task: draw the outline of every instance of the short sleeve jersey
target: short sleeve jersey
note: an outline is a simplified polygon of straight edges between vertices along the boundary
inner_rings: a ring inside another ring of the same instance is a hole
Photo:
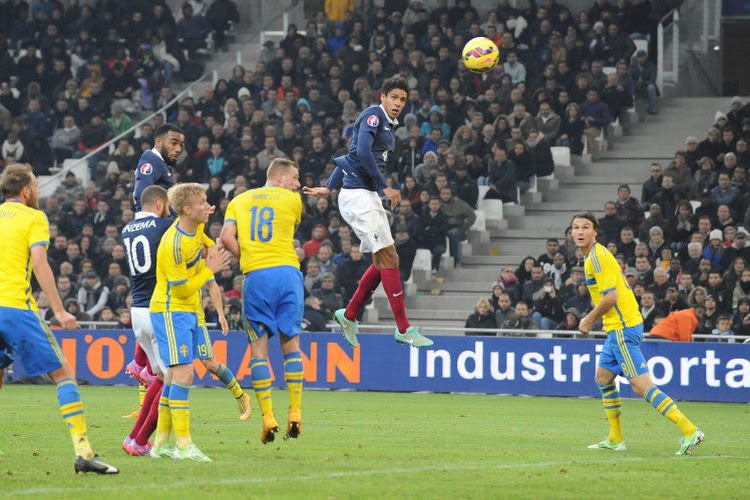
[[[591,298],[596,307],[606,294],[612,291],[617,291],[617,304],[603,315],[603,324],[605,332],[620,330],[643,323],[643,319],[640,313],[636,299],[623,274],[614,256],[601,244],[595,243],[586,257],[584,263],[584,270],[586,282]]]
[[[7,307],[37,311],[37,304],[31,293],[31,278],[32,274],[31,249],[38,245],[42,245],[46,248],[49,244],[49,227],[47,217],[42,211],[29,207],[21,202],[9,201],[0,205],[0,232],[3,236],[0,240],[0,294],[0,307]]]
[[[286,265],[299,269],[299,262],[293,244],[295,230],[301,220],[302,202],[299,194],[277,186],[266,186],[250,190],[235,197],[228,205],[225,216],[225,223],[236,223],[240,252],[240,267],[244,274],[259,269]]]

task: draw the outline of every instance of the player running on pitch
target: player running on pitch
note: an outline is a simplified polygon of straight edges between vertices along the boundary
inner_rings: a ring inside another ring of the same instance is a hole
[[[302,431],[301,410],[303,371],[298,335],[300,331],[304,306],[303,280],[293,243],[295,228],[301,222],[302,202],[297,190],[300,186],[298,165],[291,160],[278,158],[272,161],[267,170],[267,182],[265,186],[242,193],[233,199],[228,206],[220,239],[226,249],[240,259],[240,266],[245,277],[242,294],[244,323],[250,340],[252,353],[251,368],[254,389],[263,415],[260,440],[264,443],[273,441],[279,427],[273,412],[271,396],[271,375],[268,364],[268,338],[278,333],[284,358],[284,368],[290,401],[287,436],[296,439]]]
[[[390,202],[393,210],[399,205],[401,197],[399,190],[388,187],[383,172],[389,151],[393,151],[395,143],[394,130],[398,123],[397,119],[405,106],[409,89],[406,80],[394,77],[384,81],[381,91],[381,104],[368,107],[363,111],[355,122],[348,154],[334,159],[336,168],[324,187],[304,188],[303,193],[314,196],[328,196],[331,190],[343,186],[338,197],[339,208],[344,219],[361,241],[361,252],[373,252],[373,263],[362,276],[358,287],[346,308],[335,311],[334,318],[342,328],[347,341],[353,348],[358,345],[357,335],[358,327],[356,320],[360,310],[382,281],[397,327],[394,336],[398,342],[418,347],[429,347],[434,343],[421,334],[418,327],[410,325],[406,315],[403,291],[400,279],[398,257],[385,210],[379,196],[381,191]]]
[[[626,450],[621,429],[621,398],[615,382],[616,375],[626,376],[635,393],[642,397],[664,416],[677,425],[682,435],[677,455],[690,455],[696,446],[704,440],[705,436],[678,408],[674,401],[654,385],[640,347],[643,331],[643,321],[635,297],[614,257],[605,247],[597,242],[599,227],[596,217],[588,211],[574,214],[571,222],[572,234],[575,243],[585,257],[584,268],[586,282],[595,308],[580,321],[579,330],[584,334],[589,334],[592,324],[602,317],[607,337],[597,365],[596,382],[601,392],[604,406],[610,427],[609,438],[588,447],[592,449]]]
[[[31,293],[31,270],[47,297],[56,318],[64,328],[70,330],[78,327],[77,319],[65,310],[55,284],[53,273],[48,262],[46,249],[50,238],[47,217],[38,208],[39,184],[29,164],[13,164],[6,167],[0,180],[0,188],[7,201],[0,206],[0,232],[4,235],[0,242],[0,311],[0,344],[7,344],[22,363],[29,376],[36,376],[46,373],[56,383],[58,401],[61,414],[72,439],[76,457],[74,467],[76,473],[118,474],[118,469],[103,462],[92,450],[88,439],[85,413],[74,374],[49,328],[38,314],[36,302]]]

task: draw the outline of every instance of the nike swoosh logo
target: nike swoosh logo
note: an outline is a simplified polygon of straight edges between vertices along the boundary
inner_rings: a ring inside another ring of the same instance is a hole
[[[392,295],[394,298],[399,296],[403,294],[403,291],[395,294],[392,294]]]
[[[413,338],[407,338],[402,340],[405,341],[403,342],[413,345],[414,342]]]
[[[385,132],[386,131],[389,131],[391,129],[387,127],[384,127]]]

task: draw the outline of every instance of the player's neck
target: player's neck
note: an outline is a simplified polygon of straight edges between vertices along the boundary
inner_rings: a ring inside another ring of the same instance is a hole
[[[178,228],[185,233],[192,235],[196,233],[198,225],[199,224],[188,217],[180,217],[180,218],[177,224]]]
[[[27,205],[27,201],[25,199],[18,197],[13,197],[11,198],[7,198],[7,202],[19,203],[23,205]]]
[[[590,252],[596,243],[597,242],[595,242],[588,246],[583,246],[579,247],[583,256],[586,257],[587,257]]]

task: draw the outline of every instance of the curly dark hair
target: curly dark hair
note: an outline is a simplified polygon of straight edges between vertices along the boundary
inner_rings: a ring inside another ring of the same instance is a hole
[[[399,89],[404,90],[408,96],[409,90],[408,84],[406,80],[400,77],[393,77],[385,80],[381,88],[382,95],[388,95],[392,90]]]

